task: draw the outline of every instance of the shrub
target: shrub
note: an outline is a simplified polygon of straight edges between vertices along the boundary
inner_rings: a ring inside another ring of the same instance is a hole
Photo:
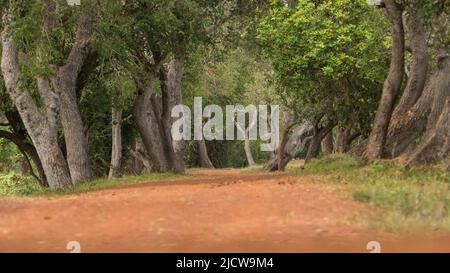
[[[0,174],[0,196],[28,195],[41,190],[40,186],[33,177],[21,175],[15,172],[9,172],[4,174]]]

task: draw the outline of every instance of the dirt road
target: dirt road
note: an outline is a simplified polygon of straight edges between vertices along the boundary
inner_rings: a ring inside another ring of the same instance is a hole
[[[0,252],[67,252],[67,242],[76,241],[80,243],[82,252],[340,252],[368,252],[366,246],[369,241],[380,241],[383,251],[450,251],[450,240],[439,238],[409,239],[384,234],[380,235],[364,226],[356,224],[367,218],[374,209],[353,201],[326,185],[309,179],[276,174],[242,173],[236,170],[217,170],[213,171],[196,171],[191,178],[178,181],[148,183],[70,196],[26,199],[0,199]]]

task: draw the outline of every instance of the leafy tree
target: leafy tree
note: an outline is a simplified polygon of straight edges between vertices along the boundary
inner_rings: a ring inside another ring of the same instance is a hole
[[[384,78],[388,57],[385,53],[388,45],[386,41],[386,22],[376,11],[370,8],[364,0],[352,1],[348,0],[328,1],[319,1],[302,0],[293,5],[287,5],[282,1],[273,1],[271,10],[259,26],[259,40],[265,55],[271,61],[275,73],[273,79],[278,88],[280,99],[296,120],[312,119],[315,124],[317,136],[324,135],[319,133],[319,123],[323,123],[328,130],[338,121],[341,127],[347,128],[353,127],[356,134],[368,134],[368,121],[372,119],[373,112],[379,97],[378,92]],[[316,156],[322,138],[311,141],[316,144],[310,156]]]

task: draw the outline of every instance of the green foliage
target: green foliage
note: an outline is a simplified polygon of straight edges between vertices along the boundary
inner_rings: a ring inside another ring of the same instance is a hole
[[[132,121],[128,118],[131,113],[135,91],[134,83],[129,75],[123,70],[113,70],[104,65],[103,69],[98,69],[98,73],[92,74],[83,90],[80,102],[80,106],[83,119],[88,129],[88,133],[90,138],[89,147],[91,162],[96,176],[99,177],[105,176],[108,172],[110,167],[112,127],[111,109],[113,106],[123,110],[123,119],[125,120],[122,124],[122,139],[124,147],[129,147],[132,140],[137,134],[134,128]],[[125,151],[124,156],[124,161],[130,155]]]
[[[329,0],[321,1],[319,5],[315,1],[307,0],[300,0],[295,7],[286,6],[279,1],[273,1],[271,11],[261,22],[258,31],[258,37],[265,56],[271,61],[275,72],[274,77],[274,82],[277,86],[283,104],[298,116],[303,117],[320,112],[324,112],[343,120],[348,117],[348,113],[352,113],[362,121],[369,120],[374,111],[388,66],[389,56],[389,51],[385,44],[379,42],[385,40],[388,34],[386,21],[376,10],[368,6],[365,0]]]
[[[208,143],[209,150],[208,151],[212,162],[215,167],[224,168],[243,168],[248,167],[248,163],[246,157],[244,149],[244,141],[214,141]],[[262,152],[260,146],[260,141],[251,141],[251,146],[252,152],[254,159],[257,164],[262,164],[267,161],[269,157],[268,153]]]
[[[198,96],[202,96],[204,105],[211,104],[215,104],[220,106],[224,110],[226,105],[233,105],[240,104],[246,106],[250,104],[256,105],[270,103],[269,99],[273,93],[273,88],[266,83],[264,73],[271,68],[263,61],[258,59],[253,52],[240,47],[222,51],[218,54],[206,47],[200,47],[197,52],[193,53],[186,68],[186,78],[183,83],[184,103],[190,106],[193,104],[193,97]],[[238,167],[244,167],[248,165],[244,151],[244,141],[213,141],[207,143],[209,155],[215,167],[221,168]],[[186,155],[188,166],[198,166],[199,161],[195,143],[191,143],[188,147]],[[267,159],[267,154],[260,151],[259,141],[251,141],[253,154],[255,161],[261,163]]]
[[[143,65],[147,62],[155,62],[158,60],[150,60],[150,53],[157,54],[151,57],[163,58],[171,54],[182,55],[195,44],[206,40],[204,20],[209,18],[209,11],[213,6],[215,1],[197,1],[185,0],[181,1],[143,0],[133,0],[123,5],[121,1],[106,1],[101,5],[102,19],[99,25],[99,31],[96,43],[103,57],[120,59],[124,60],[124,64],[130,69],[140,69],[135,67],[137,61]],[[127,58],[131,57],[135,59],[130,62]]]
[[[314,161],[302,170],[291,170],[291,172],[301,175],[323,176],[326,181],[332,181],[340,185],[345,185],[351,192],[355,200],[376,205],[380,211],[374,218],[372,222],[376,227],[392,231],[403,231],[414,230],[415,228],[440,229],[450,230],[450,174],[444,166],[432,167],[425,167],[406,169],[392,162],[384,161],[363,167],[358,166],[356,159],[346,156],[336,156]]]
[[[88,2],[84,0],[81,8],[75,8],[68,5],[66,0],[50,1],[46,0],[30,1],[25,1],[15,1],[11,4],[15,12],[15,16],[13,25],[14,33],[14,38],[20,49],[28,55],[28,63],[26,67],[26,72],[32,76],[51,76],[52,72],[51,65],[63,65],[72,47],[78,20],[82,10],[92,8]],[[47,22],[39,25],[35,22]]]
[[[2,172],[6,172],[18,168],[18,163],[22,157],[20,153],[17,149],[12,143],[5,139],[0,139],[0,173]]]
[[[14,172],[10,172],[5,174],[0,174],[0,196],[13,196],[28,195],[43,190],[33,177],[25,176]]]

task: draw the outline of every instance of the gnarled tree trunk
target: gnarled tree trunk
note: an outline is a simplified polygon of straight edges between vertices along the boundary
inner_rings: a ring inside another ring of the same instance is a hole
[[[445,158],[449,153],[450,149],[450,94],[446,101],[439,117],[432,127],[428,130],[421,145],[416,149],[409,159],[407,165],[413,165],[421,163],[436,163],[441,160]]]
[[[93,31],[93,16],[90,12],[83,15],[77,30],[74,44],[65,65],[59,68],[57,72],[56,87],[60,98],[61,120],[64,130],[64,135],[67,153],[67,160],[72,180],[74,184],[90,180],[92,175],[88,152],[88,142],[84,132],[84,127],[78,105],[76,93],[77,80],[87,53],[87,48],[91,39]]]
[[[58,144],[57,133],[55,130],[56,126],[50,123],[46,116],[38,109],[24,83],[19,63],[18,49],[13,40],[13,34],[9,24],[12,22],[12,14],[4,14],[4,29],[2,35],[2,54],[1,67],[7,91],[18,111],[20,116],[38,154],[48,182],[49,186],[54,189],[66,189],[72,186],[72,184],[65,159]],[[54,109],[47,109],[47,111],[57,111]]]
[[[166,82],[163,85],[163,114],[162,118],[167,148],[166,148],[173,166],[174,171],[181,173],[185,171],[184,157],[185,149],[185,140],[176,141],[172,139],[171,129],[175,119],[171,117],[171,114],[173,107],[182,104],[182,82],[184,71],[183,63],[178,59],[174,57],[170,61],[166,77],[164,76],[161,78]],[[164,71],[162,71],[162,75],[164,75]]]
[[[384,85],[382,95],[372,127],[372,130],[368,139],[366,148],[361,161],[364,163],[369,163],[376,159],[381,158],[390,121],[395,99],[400,89],[404,73],[404,61],[405,44],[402,14],[402,10],[399,4],[397,4],[395,0],[386,0],[384,1],[389,19],[392,27],[392,52],[390,70]]]
[[[424,89],[426,81],[428,69],[428,54],[427,35],[423,15],[423,11],[418,7],[414,7],[411,11],[407,19],[407,33],[410,33],[411,41],[412,61],[410,69],[410,73],[406,87],[400,100],[393,113],[391,122],[399,118],[415,104],[420,97]]]
[[[139,95],[136,97],[133,110],[133,116],[144,145],[149,156],[152,161],[155,170],[161,172],[167,172],[171,171],[172,167],[167,156],[165,149],[164,138],[164,134],[161,122],[161,111],[160,99],[155,92],[154,79],[145,90],[141,90]]]
[[[284,119],[283,130],[280,137],[280,141],[279,145],[276,149],[275,153],[267,163],[265,164],[264,169],[272,172],[280,170],[280,172],[283,168],[281,163],[284,161],[287,162],[291,159],[287,159],[288,156],[286,152],[286,146],[288,142],[289,138],[289,133],[291,129],[294,125],[294,121],[292,117],[289,113],[285,112]]]
[[[392,121],[389,128],[385,149],[386,156],[393,157],[397,157],[413,149],[416,141],[428,127],[432,127],[432,123],[436,121],[445,103],[448,92],[450,89],[450,59],[446,53],[441,53],[438,58],[438,63],[437,68],[429,78],[422,95],[412,108],[411,108],[399,118]]]
[[[162,96],[155,93],[156,74],[144,77],[147,84],[140,84],[143,86],[135,100],[133,111],[133,115],[143,142],[148,154],[153,162],[153,166],[156,171],[163,172],[184,172],[185,168],[184,161],[184,153],[185,145],[184,141],[173,141],[171,133],[171,128],[174,120],[171,116],[173,107],[182,103],[182,94],[181,86],[183,74],[183,63],[176,58],[172,58],[167,72],[162,68],[153,67],[153,70],[157,69],[161,86]]]
[[[271,171],[284,171],[288,163],[296,157],[297,157],[300,152],[302,152],[313,137],[314,127],[309,121],[304,121],[301,125],[297,126],[292,130],[292,134],[289,136],[287,135],[283,137],[288,137],[288,139],[284,145],[284,152],[282,157],[279,160],[276,155],[273,155],[269,161],[265,165],[264,169]],[[277,151],[277,154],[280,154],[281,144]],[[289,125],[289,123],[286,124]],[[287,127],[284,128],[287,129]]]
[[[321,143],[326,136],[326,135],[330,133],[337,124],[338,123],[334,120],[330,120],[323,128],[317,129],[316,128],[316,133],[312,139],[309,145],[308,151],[305,160],[305,164],[309,163],[312,159],[317,157],[319,155],[320,151],[320,147]]]
[[[410,34],[411,38],[412,62],[410,71],[411,71],[406,87],[398,105],[397,105],[392,116],[383,155],[386,157],[395,157],[407,151],[410,146],[412,137],[394,140],[394,146],[392,137],[394,133],[394,129],[405,117],[418,101],[424,90],[427,77],[428,65],[428,55],[427,36],[425,28],[425,24],[423,16],[423,12],[420,7],[414,7],[411,11],[408,20],[407,29]]]

